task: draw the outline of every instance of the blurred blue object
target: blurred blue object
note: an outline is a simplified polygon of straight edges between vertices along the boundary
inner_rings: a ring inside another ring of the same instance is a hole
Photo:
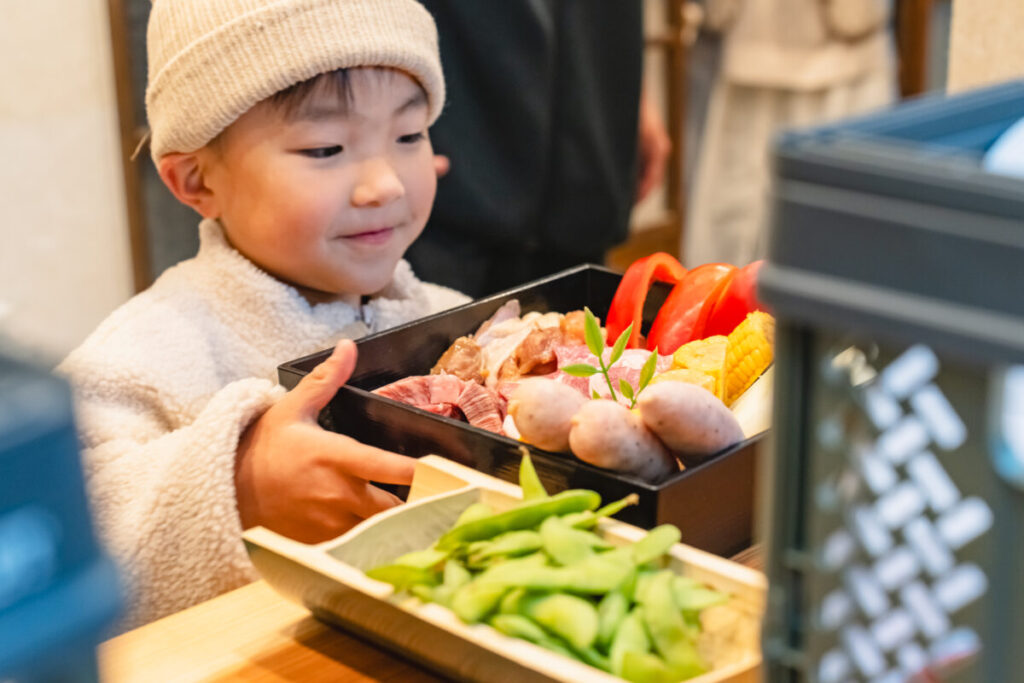
[[[99,548],[90,521],[68,386],[61,380],[31,366],[0,356],[0,680],[33,681],[97,681],[95,648],[118,613],[121,602],[119,584],[113,563]]]
[[[1024,178],[1024,119],[1020,119],[995,141],[984,156],[982,163],[984,168],[989,172],[1021,178]]]

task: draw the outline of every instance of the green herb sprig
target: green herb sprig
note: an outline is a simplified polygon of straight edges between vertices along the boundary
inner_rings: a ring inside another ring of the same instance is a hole
[[[584,307],[584,331],[586,344],[591,353],[598,358],[599,367],[584,363],[568,365],[560,369],[571,376],[588,378],[599,373],[604,376],[612,400],[618,400],[608,371],[621,357],[631,334],[633,325],[631,323],[619,336],[614,343],[607,365],[603,358],[605,344],[599,321],[589,308]],[[650,382],[654,375],[658,355],[656,348],[645,362],[641,370],[636,392],[625,379],[619,379],[619,390],[626,399],[630,401],[630,408],[634,407],[640,393]],[[601,398],[595,389],[592,393],[592,398]]]

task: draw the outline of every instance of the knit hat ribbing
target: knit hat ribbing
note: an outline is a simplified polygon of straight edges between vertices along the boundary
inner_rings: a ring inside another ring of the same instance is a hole
[[[154,161],[171,152],[191,152],[205,145],[254,105],[280,91],[320,74],[346,67],[379,66],[398,68],[414,76],[428,95],[429,123],[436,121],[445,100],[445,88],[438,49],[436,28],[429,12],[414,0],[154,0],[147,31],[148,71],[146,105],[151,133],[151,151]]]

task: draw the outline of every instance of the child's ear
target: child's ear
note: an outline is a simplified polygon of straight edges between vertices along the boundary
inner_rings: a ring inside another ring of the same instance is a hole
[[[197,153],[171,153],[160,158],[157,165],[159,174],[164,183],[179,201],[192,208],[205,218],[218,218],[219,212],[214,194],[205,182],[202,166]]]

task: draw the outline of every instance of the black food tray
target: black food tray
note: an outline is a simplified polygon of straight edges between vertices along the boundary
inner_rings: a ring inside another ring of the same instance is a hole
[[[472,333],[508,299],[518,298],[523,312],[571,311],[587,306],[604,321],[621,275],[596,265],[583,265],[483,299],[358,340],[359,358],[352,377],[330,402],[321,419],[324,426],[374,446],[415,457],[435,453],[505,480],[517,483],[521,442],[370,393],[376,388],[411,375],[424,375],[457,337]],[[758,435],[720,453],[699,466],[689,468],[654,484],[587,464],[569,455],[552,453],[527,445],[539,476],[550,493],[574,487],[597,490],[606,502],[637,492],[640,502],[616,515],[623,521],[647,528],[669,522],[681,528],[682,542],[727,557],[749,546],[751,539],[757,452],[763,435]],[[289,389],[329,355],[330,349],[279,365],[279,381]],[[668,287],[657,283],[650,294],[643,316],[648,327],[668,292]]]

